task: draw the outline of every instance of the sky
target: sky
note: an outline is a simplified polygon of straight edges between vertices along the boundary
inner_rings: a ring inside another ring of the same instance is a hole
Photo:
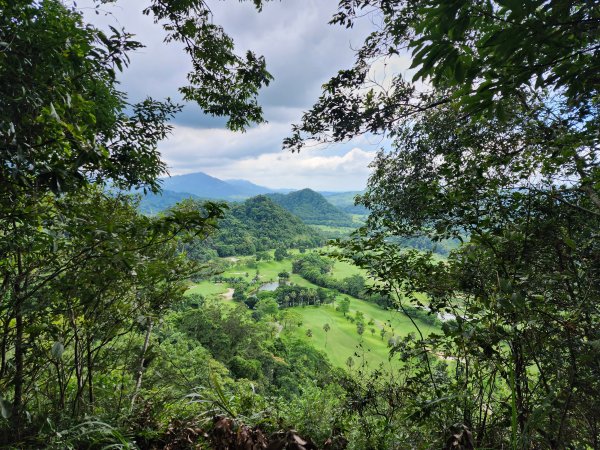
[[[310,108],[321,92],[321,85],[339,70],[351,67],[354,60],[354,49],[358,48],[373,25],[367,19],[350,29],[327,24],[336,9],[337,0],[285,0],[266,3],[262,12],[258,13],[250,2],[226,1],[208,1],[215,19],[235,41],[237,51],[243,53],[248,49],[265,56],[268,70],[275,77],[270,85],[262,90],[259,99],[268,122],[248,129],[246,133],[235,133],[224,129],[225,120],[204,115],[197,105],[187,105],[174,121],[172,135],[158,146],[164,160],[168,165],[170,175],[201,172],[223,179],[245,179],[267,187],[300,189],[306,187],[320,190],[343,191],[364,189],[370,171],[369,164],[383,143],[378,137],[363,137],[344,144],[310,148],[294,154],[282,149],[282,140],[290,134],[291,124],[299,122],[302,113]],[[183,50],[175,44],[164,44],[162,28],[141,13],[148,0],[120,0],[114,5],[104,5],[99,15],[94,14],[92,0],[81,0],[76,3],[87,19],[102,29],[109,24],[135,34],[146,47],[132,54],[130,65],[120,77],[121,89],[129,94],[130,101],[138,101],[150,96],[157,99],[169,98],[181,100],[177,89],[185,84],[190,64]]]

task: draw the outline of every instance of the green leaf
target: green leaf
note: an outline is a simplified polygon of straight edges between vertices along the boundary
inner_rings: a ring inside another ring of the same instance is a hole
[[[11,417],[11,410],[10,406],[4,399],[0,394],[0,412],[1,416],[5,419],[7,419]]]
[[[52,356],[57,359],[61,359],[65,349],[63,344],[62,343],[57,341],[53,345],[51,351]]]
[[[50,104],[50,116],[55,119],[55,120],[60,121],[60,118],[56,111],[56,110],[52,102]]]

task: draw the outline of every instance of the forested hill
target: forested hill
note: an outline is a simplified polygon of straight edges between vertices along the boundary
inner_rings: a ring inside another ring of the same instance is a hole
[[[290,213],[266,196],[261,195],[251,198],[241,203],[232,203],[224,218],[219,223],[219,231],[206,241],[188,250],[194,253],[198,252],[197,256],[209,250],[216,252],[219,256],[250,255],[260,251],[280,247],[286,248],[295,247],[310,247],[317,246],[323,243],[323,238],[318,232],[302,222],[299,218]]]
[[[268,197],[288,211],[301,218],[304,223],[315,225],[348,226],[353,226],[352,218],[331,204],[320,194],[308,188],[298,191],[292,192],[286,195],[280,194],[268,194]]]
[[[164,191],[162,192],[170,191],[194,195],[201,198],[226,200],[235,201],[241,201],[257,195],[275,192],[282,193],[286,193],[290,191],[289,189],[276,189],[258,185],[246,180],[237,179],[229,180],[222,180],[202,172],[196,172],[183,175],[178,175],[161,179],[161,185]]]
[[[368,215],[369,213],[368,209],[361,205],[355,205],[355,196],[365,193],[362,191],[351,191],[349,192],[323,192],[321,193],[329,203],[344,212],[349,214]]]
[[[187,199],[202,200],[202,198],[194,194],[183,192],[178,192],[167,190],[162,190],[160,193],[156,194],[150,192],[143,194],[136,192],[135,193],[140,195],[140,201],[138,207],[138,209],[142,214],[153,215],[172,207],[176,204]]]

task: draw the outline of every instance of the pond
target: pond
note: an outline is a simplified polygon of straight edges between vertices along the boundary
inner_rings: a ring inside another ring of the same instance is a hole
[[[269,283],[263,284],[259,289],[259,291],[275,291],[279,286],[279,282],[271,282]]]

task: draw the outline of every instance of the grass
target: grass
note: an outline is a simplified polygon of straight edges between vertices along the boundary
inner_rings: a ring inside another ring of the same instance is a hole
[[[364,315],[365,330],[362,336],[357,333],[356,324],[347,319],[341,312],[335,310],[335,305],[324,305],[320,307],[299,307],[290,308],[300,316],[302,325],[289,331],[308,340],[318,349],[324,351],[335,366],[345,367],[349,356],[354,359],[354,369],[366,363],[369,371],[382,366],[389,369],[399,364],[397,359],[389,361],[388,339],[393,336],[401,337],[417,331],[409,318],[397,311],[383,309],[374,304],[352,297],[346,296],[351,299],[349,316],[354,317],[358,310]],[[248,266],[250,258],[242,258],[222,274],[226,277],[241,277],[249,281],[253,278],[258,270],[261,281],[267,282],[278,280],[278,274],[283,271],[290,273],[290,281],[297,285],[309,288],[319,287],[291,272],[292,267],[291,258],[280,261],[259,261],[254,268]],[[199,293],[208,297],[225,293],[229,287],[226,283],[216,284],[209,281],[203,281],[190,288],[187,293]],[[335,261],[331,276],[339,280],[355,274],[365,275],[364,271],[347,262]],[[426,335],[439,330],[421,322],[417,322],[421,331]],[[325,289],[336,294],[336,301],[344,296],[333,289]],[[330,326],[330,331],[326,334],[322,327],[327,322]],[[305,337],[308,329],[313,333],[311,338]],[[380,332],[383,328],[386,332],[382,340]],[[367,325],[372,318],[374,325]],[[370,333],[372,327],[375,333]]]
[[[228,290],[229,286],[224,283],[213,283],[210,281],[203,281],[192,286],[186,291],[186,295],[195,294],[200,294],[206,297],[214,296],[219,295],[224,293]]]
[[[350,322],[341,312],[335,310],[334,305],[326,305],[319,307],[301,307],[291,308],[302,318],[302,325],[292,332],[298,335],[306,337],[306,331],[310,329],[313,337],[307,338],[317,348],[325,352],[334,366],[346,367],[346,361],[350,356],[354,360],[355,368],[366,363],[367,370],[374,370],[381,365],[385,368],[390,369],[399,364],[398,359],[390,361],[389,356],[388,339],[393,336],[400,337],[405,336],[412,332],[416,333],[416,329],[408,318],[399,312],[380,309],[375,305],[356,299],[352,297],[349,316],[354,316],[357,311],[361,311],[365,317],[365,331],[361,337],[357,332],[355,323]],[[439,330],[419,322],[419,327],[425,335]],[[326,322],[330,327],[329,333],[325,333],[323,327]],[[382,328],[387,331],[382,340],[380,332]],[[373,318],[374,325],[367,324]],[[376,331],[371,334],[371,327]]]
[[[333,268],[330,275],[337,280],[341,280],[343,279],[357,274],[367,278],[366,272],[358,267],[348,262],[344,261],[339,261],[335,260]]]

